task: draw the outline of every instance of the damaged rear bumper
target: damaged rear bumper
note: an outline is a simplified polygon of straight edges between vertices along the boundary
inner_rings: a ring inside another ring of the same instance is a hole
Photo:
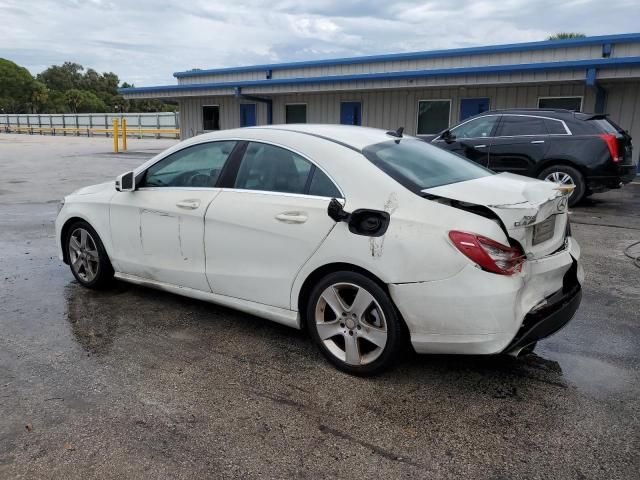
[[[567,324],[573,317],[581,304],[582,292],[577,276],[578,266],[576,260],[565,275],[562,289],[558,291],[547,299],[544,306],[528,313],[525,317],[519,331],[503,352],[513,355],[518,355],[525,347],[554,334]]]
[[[574,239],[568,237],[566,247],[557,253],[535,260],[527,261],[519,275],[507,276],[492,274],[470,265],[454,276],[442,280],[389,285],[390,293],[409,329],[413,348],[419,353],[460,354],[493,354],[507,352],[516,354],[524,347],[555,332],[569,321],[577,309],[580,302],[580,285],[585,275],[579,263],[580,247]]]

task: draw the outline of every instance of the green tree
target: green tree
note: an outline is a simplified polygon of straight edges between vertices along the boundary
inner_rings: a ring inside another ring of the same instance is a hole
[[[34,80],[32,85],[31,102],[31,113],[40,113],[46,106],[48,102],[49,96],[49,92],[45,84],[37,80]]]
[[[587,36],[586,35],[582,33],[568,32],[560,32],[555,34],[548,37],[547,40],[563,40],[579,38],[584,38]]]
[[[47,103],[42,112],[43,113],[68,113],[70,112],[65,96],[65,92],[55,91],[49,91],[48,99]]]
[[[7,59],[0,58],[0,108],[8,113],[28,113],[30,107],[32,88],[34,80],[28,70]]]
[[[73,89],[78,89],[81,87],[82,79],[83,78],[81,72],[85,69],[82,65],[70,62],[66,62],[61,66],[53,65],[37,75],[37,79],[45,84],[49,90],[64,92]]]
[[[129,101],[120,95],[117,94],[112,96],[109,103],[111,111],[122,112],[129,112]]]
[[[126,100],[117,92],[120,81],[116,73],[110,72],[100,73],[91,68],[85,70],[82,65],[71,62],[50,66],[34,78],[27,70],[6,59],[0,59],[0,109],[8,113],[63,113],[94,112],[124,112],[133,111],[148,112],[173,111],[177,109],[175,102],[155,100]],[[133,87],[133,85],[123,82],[122,87]]]
[[[69,108],[72,113],[104,112],[106,109],[105,103],[92,92],[75,89],[70,89],[65,94],[65,99]]]

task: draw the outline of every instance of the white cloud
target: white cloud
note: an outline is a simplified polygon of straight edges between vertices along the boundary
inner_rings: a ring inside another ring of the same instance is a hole
[[[636,18],[640,18],[640,4],[635,0],[602,1],[596,0],[566,0],[561,3],[554,0],[479,0],[426,1],[336,0],[274,0],[267,2],[256,0],[195,0],[190,2],[174,0],[0,0],[0,15],[3,27],[0,56],[14,61],[37,73],[52,64],[73,61],[100,71],[115,71],[121,79],[137,85],[173,84],[172,72],[197,67],[204,68],[405,51],[424,50],[537,40],[559,31],[577,31],[592,35],[630,32],[638,30]]]

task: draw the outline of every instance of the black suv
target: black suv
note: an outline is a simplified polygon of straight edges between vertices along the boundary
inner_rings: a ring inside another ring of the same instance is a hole
[[[638,164],[632,160],[632,148],[631,137],[605,115],[580,113],[567,110],[527,109],[488,111],[468,119],[436,136],[419,136],[436,146],[462,155],[496,172],[508,172],[566,184],[572,184],[576,187],[569,200],[570,205],[574,205],[584,197],[597,192],[619,187],[634,180]]]

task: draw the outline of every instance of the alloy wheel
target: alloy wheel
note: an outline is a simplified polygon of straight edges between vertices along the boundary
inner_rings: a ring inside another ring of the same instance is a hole
[[[562,171],[555,171],[550,173],[545,177],[545,181],[548,181],[565,185],[570,185],[575,187],[575,183],[572,177],[568,174]]]
[[[332,355],[349,365],[358,366],[369,364],[377,359],[383,352],[387,343],[388,331],[386,318],[381,307],[372,294],[363,287],[350,283],[335,283],[326,288],[319,297],[315,310],[316,329],[321,340]]]
[[[90,232],[83,228],[79,227],[70,234],[68,247],[69,251],[69,256],[71,267],[80,279],[88,283],[92,282],[97,277],[99,266],[99,255],[96,242]]]

